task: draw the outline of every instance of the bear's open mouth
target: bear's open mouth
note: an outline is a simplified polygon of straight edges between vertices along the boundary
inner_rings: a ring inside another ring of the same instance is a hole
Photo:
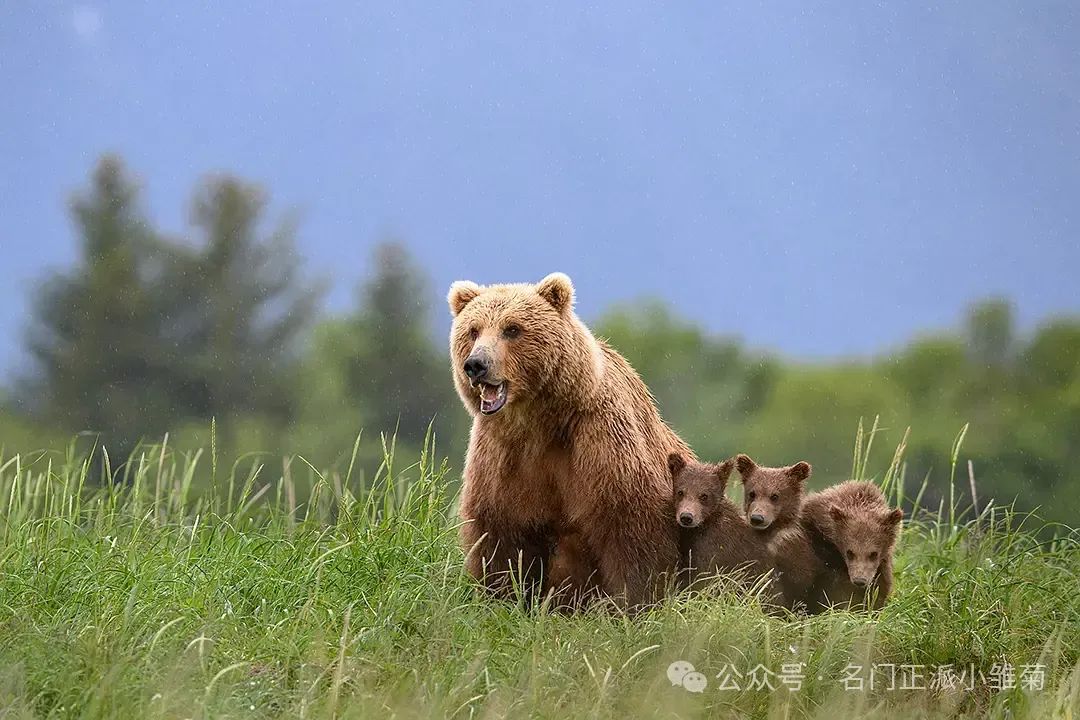
[[[496,413],[505,405],[507,398],[507,384],[505,381],[495,385],[489,384],[481,381],[478,384],[480,391],[480,412],[486,415],[490,415]]]

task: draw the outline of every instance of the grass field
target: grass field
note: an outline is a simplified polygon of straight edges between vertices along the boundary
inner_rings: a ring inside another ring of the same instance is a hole
[[[163,445],[143,450],[126,469],[125,481],[89,488],[86,462],[53,454],[0,458],[0,717],[246,718],[251,717],[828,717],[1076,717],[1080,708],[1080,546],[1075,530],[1041,527],[997,507],[966,517],[946,508],[919,512],[904,528],[899,547],[896,596],[879,615],[833,612],[811,618],[766,616],[753,600],[726,595],[672,598],[658,608],[631,619],[600,607],[574,617],[490,600],[463,575],[451,489],[457,472],[433,461],[430,451],[407,465],[390,452],[376,476],[366,481],[354,470],[323,477],[297,458],[288,464],[250,458],[232,468],[219,467],[212,453],[186,454]],[[675,661],[692,662],[709,683],[700,694],[671,685],[667,669]],[[892,496],[904,494],[898,462],[878,475]],[[207,492],[195,493],[192,480],[205,470],[217,479]],[[870,473],[856,457],[856,473]]]

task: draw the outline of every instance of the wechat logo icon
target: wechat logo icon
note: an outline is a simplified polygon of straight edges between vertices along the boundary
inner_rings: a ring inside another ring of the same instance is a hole
[[[689,662],[680,660],[670,664],[667,670],[667,677],[673,686],[681,686],[687,691],[693,693],[703,693],[707,685],[707,679],[705,675],[696,671],[693,665]]]

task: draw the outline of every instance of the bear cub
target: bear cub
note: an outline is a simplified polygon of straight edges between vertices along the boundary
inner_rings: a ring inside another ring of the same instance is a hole
[[[783,467],[767,467],[758,465],[749,455],[740,454],[734,459],[743,485],[743,509],[746,520],[766,545],[769,562],[773,565],[782,605],[790,610],[808,608],[807,596],[817,581],[822,566],[820,560],[814,555],[808,535],[800,523],[800,514],[806,482],[812,474],[812,466],[804,461]]]
[[[848,481],[806,497],[799,517],[825,567],[816,588],[818,602],[823,605],[837,605],[878,609],[884,605],[893,589],[893,556],[904,512],[898,508],[890,508],[880,489],[871,482]]]
[[[751,528],[736,505],[725,496],[726,484],[735,463],[730,459],[718,464],[688,462],[681,454],[671,453],[667,461],[672,476],[675,520],[680,530],[680,584],[685,587],[692,586],[698,581],[719,574],[737,575],[748,587],[771,570],[766,539]]]
[[[748,455],[740,454],[736,457],[736,463],[744,488],[744,510],[748,521],[753,528],[765,532],[770,537],[791,526],[798,519],[806,482],[812,473],[812,466],[804,461],[785,467],[774,468],[759,466]]]

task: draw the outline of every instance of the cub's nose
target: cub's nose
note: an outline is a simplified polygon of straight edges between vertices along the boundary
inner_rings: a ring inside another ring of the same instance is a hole
[[[489,371],[490,367],[487,359],[481,356],[475,354],[469,356],[463,365],[463,369],[468,378],[473,381],[479,380],[485,377]]]
[[[763,515],[759,514],[752,514],[750,517],[750,524],[755,527],[765,527],[765,519]]]
[[[684,527],[691,527],[694,522],[694,517],[690,512],[681,513],[678,519],[680,525]]]
[[[865,577],[855,577],[851,580],[856,586],[861,587],[866,587],[869,583],[869,579]]]

